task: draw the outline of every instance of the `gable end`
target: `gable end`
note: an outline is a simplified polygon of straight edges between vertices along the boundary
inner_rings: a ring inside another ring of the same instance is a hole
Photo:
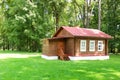
[[[52,36],[55,37],[73,37],[73,35],[62,27]]]

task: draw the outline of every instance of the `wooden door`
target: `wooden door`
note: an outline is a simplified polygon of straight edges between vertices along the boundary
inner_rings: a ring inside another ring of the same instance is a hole
[[[70,60],[68,56],[68,55],[65,54],[65,42],[63,41],[59,41],[57,44],[57,51],[58,59],[63,60]]]
[[[65,52],[65,46],[64,41],[59,41],[57,44],[57,48],[60,49],[64,50],[62,51]]]

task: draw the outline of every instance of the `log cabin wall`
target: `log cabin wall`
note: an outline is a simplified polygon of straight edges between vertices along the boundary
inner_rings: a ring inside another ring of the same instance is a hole
[[[43,39],[42,42],[43,43],[42,48],[42,53],[45,54],[49,54],[49,40],[47,39]]]
[[[58,48],[57,50],[58,47],[61,48],[59,47],[63,48],[64,53],[71,56],[74,56],[74,38],[68,38],[66,39],[61,39],[49,40],[49,54],[46,55],[51,56],[56,56],[57,54],[57,52]]]
[[[59,49],[57,48],[62,48],[65,53],[65,40],[63,39],[52,39],[54,40],[49,40],[49,54],[46,55],[51,56],[57,56],[57,52],[59,52],[57,50]]]
[[[49,40],[49,52],[48,56],[56,56],[57,48],[56,49],[57,41],[58,40]]]
[[[43,54],[45,54],[49,56],[56,56],[57,54],[57,48],[61,46],[62,47],[64,47],[64,53],[71,56],[93,56],[97,55],[95,56],[99,55],[97,56],[104,55],[108,55],[108,40],[98,39],[100,40],[96,39],[91,39],[87,38],[89,39],[85,38],[87,39],[81,38],[68,38],[64,39],[58,39],[48,40],[44,40],[43,51],[42,50]],[[86,40],[86,51],[85,52],[81,52],[80,49],[80,41],[82,40]],[[89,44],[90,40],[95,40],[95,51],[89,51]],[[103,51],[98,51],[98,41],[103,41],[104,47]]]
[[[105,55],[108,55],[108,40],[106,38],[105,43]]]
[[[107,45],[104,39],[91,39],[87,38],[89,39],[80,38],[76,38],[75,41],[75,56],[101,56],[99,55],[103,56],[101,55],[106,55],[107,50],[106,49]],[[80,41],[82,40],[86,40],[86,51],[80,51]],[[91,40],[95,40],[95,51],[89,51],[89,49],[90,43],[89,45],[90,41]],[[103,46],[104,44],[103,48],[103,51],[98,51],[98,41],[103,41]]]

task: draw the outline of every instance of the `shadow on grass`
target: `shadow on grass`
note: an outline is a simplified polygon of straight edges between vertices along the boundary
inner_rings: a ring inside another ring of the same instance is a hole
[[[107,68],[96,70],[89,70],[91,69],[88,70],[89,67],[85,68],[76,70],[74,70],[71,72],[77,75],[80,76],[75,78],[78,80],[119,80],[120,78],[120,71],[110,68],[107,69]],[[78,75],[78,74],[79,74],[80,75]]]
[[[28,58],[20,59],[13,58],[11,59],[7,59],[3,61],[0,61],[0,72],[4,74],[0,74],[2,80],[23,80],[21,79],[28,80],[119,80],[120,78],[120,67],[119,69],[120,61],[120,56],[116,56],[112,55],[110,60],[96,61],[68,61],[52,60],[52,61],[41,59],[43,58],[37,57]]]

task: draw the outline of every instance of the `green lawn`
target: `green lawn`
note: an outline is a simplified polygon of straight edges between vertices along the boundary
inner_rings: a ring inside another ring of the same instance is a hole
[[[98,61],[100,60],[92,61],[66,61],[54,60],[50,60],[50,61],[42,59],[41,57],[23,58],[16,58],[0,59],[0,80],[120,80],[120,55],[111,55],[110,58],[110,60],[104,60]]]

